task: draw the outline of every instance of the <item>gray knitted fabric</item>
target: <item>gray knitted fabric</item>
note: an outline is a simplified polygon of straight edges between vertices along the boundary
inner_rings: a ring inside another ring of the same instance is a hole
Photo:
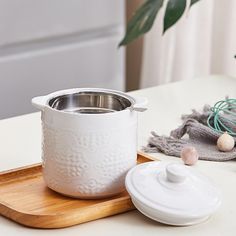
[[[179,157],[181,151],[183,147],[188,146],[194,146],[199,154],[199,159],[203,160],[214,161],[225,161],[230,160],[236,158],[236,148],[229,152],[222,152],[218,150],[216,144],[217,140],[220,135],[221,134],[211,129],[207,125],[207,119],[210,113],[210,106],[206,105],[203,109],[203,113],[200,113],[195,110],[189,115],[182,115],[183,123],[181,126],[174,130],[170,132],[170,137],[163,136],[159,136],[155,131],[151,132],[152,136],[149,140],[147,146],[142,149],[146,152],[160,152],[164,153],[168,155]],[[229,126],[233,124],[227,124]]]

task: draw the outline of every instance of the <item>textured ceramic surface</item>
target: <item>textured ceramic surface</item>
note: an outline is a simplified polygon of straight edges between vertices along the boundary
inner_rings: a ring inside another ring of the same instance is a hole
[[[137,147],[137,112],[133,110],[129,109],[117,112],[102,114],[76,114],[58,111],[46,105],[46,99],[43,96],[39,99],[34,99],[33,103],[42,110],[42,120],[43,138],[42,147],[43,173],[45,181],[49,188],[66,195],[82,198],[98,198],[105,197],[117,194],[121,192],[125,189],[125,177],[129,169],[136,165]],[[141,109],[141,106],[136,106]]]
[[[44,124],[43,127],[43,168],[44,178],[48,186],[52,189],[67,195],[82,197],[99,197],[116,194],[124,190],[124,182],[127,171],[136,164],[136,146],[135,142],[136,134],[136,126],[135,124],[127,130],[106,131],[81,133],[75,130],[68,130],[51,128]],[[133,144],[128,141],[133,139]],[[124,139],[126,143],[123,143]]]
[[[210,180],[192,168],[176,163],[170,163],[164,161],[160,162],[155,162],[142,164],[135,167],[128,172],[126,179],[126,187],[131,197],[134,204],[140,212],[154,220],[171,225],[192,225],[204,221],[217,210],[221,203],[221,197],[219,191]]]

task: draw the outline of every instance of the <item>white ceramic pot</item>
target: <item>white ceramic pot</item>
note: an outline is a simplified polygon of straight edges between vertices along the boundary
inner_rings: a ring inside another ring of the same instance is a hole
[[[146,99],[136,99],[121,92],[106,89],[85,88],[81,89],[73,89],[60,91],[44,96],[32,98],[33,105],[42,111],[42,128],[43,134],[42,149],[43,173],[44,179],[48,187],[62,194],[74,197],[83,198],[98,198],[105,197],[117,194],[124,190],[125,177],[128,170],[136,164],[137,150],[137,111],[145,111]]]

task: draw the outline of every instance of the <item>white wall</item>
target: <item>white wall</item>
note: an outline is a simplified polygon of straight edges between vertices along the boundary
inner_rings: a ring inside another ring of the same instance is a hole
[[[124,90],[124,50],[117,48],[118,43],[121,39],[124,32],[124,1],[97,0],[43,0],[39,1],[35,0],[0,0],[0,115],[0,119],[27,113],[34,111],[30,101],[32,97],[49,93],[56,90],[75,87],[103,87],[116,89],[120,90]]]

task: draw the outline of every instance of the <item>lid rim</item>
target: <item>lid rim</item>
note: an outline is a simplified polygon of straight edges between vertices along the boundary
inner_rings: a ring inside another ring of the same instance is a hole
[[[165,214],[169,214],[169,215],[177,217],[194,218],[200,218],[205,217],[210,215],[218,209],[221,203],[221,201],[219,201],[216,205],[213,210],[205,212],[203,213],[205,214],[198,214],[200,215],[193,214],[195,215],[191,214],[184,214],[183,212],[179,211],[173,211],[175,212],[167,211],[172,209],[168,208],[167,209],[169,210],[164,211],[157,207],[153,207],[148,204],[147,204],[130,194],[130,192],[128,191],[131,196],[131,200],[133,198],[137,201],[143,205],[161,213]]]
[[[176,226],[187,226],[200,223],[201,222],[210,217],[210,215],[203,216],[201,217],[189,218],[185,216],[181,217],[182,216],[178,216],[176,220],[175,218],[177,217],[175,215],[167,214],[165,212],[164,216],[162,215],[158,215],[152,214],[156,212],[151,212],[151,213],[145,210],[146,206],[143,209],[142,205],[139,205],[140,203],[136,201],[134,200],[136,199],[132,199],[132,201],[135,206],[141,213],[150,218],[161,223]],[[169,217],[168,218],[168,219],[165,218]]]

